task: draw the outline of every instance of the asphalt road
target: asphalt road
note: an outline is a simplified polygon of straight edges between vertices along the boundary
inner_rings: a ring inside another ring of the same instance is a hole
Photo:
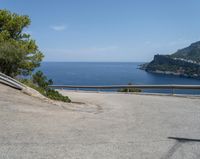
[[[105,93],[61,92],[70,96],[73,101],[80,102],[75,104],[60,104],[60,106],[48,103],[21,93],[21,92],[5,86],[0,85],[0,158],[5,159],[37,159],[65,159],[153,159],[200,159],[200,99],[195,99],[178,97],[143,95],[136,95]],[[168,137],[186,138],[189,140],[180,140],[170,139]]]

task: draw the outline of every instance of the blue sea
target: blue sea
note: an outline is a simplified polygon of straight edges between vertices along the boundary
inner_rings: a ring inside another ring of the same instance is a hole
[[[53,79],[55,85],[113,85],[121,85],[130,83],[135,84],[187,84],[196,85],[200,84],[200,80],[189,78],[170,75],[166,75],[149,73],[143,70],[138,69],[138,65],[143,63],[127,62],[43,62],[39,69],[43,71],[49,78]],[[176,90],[175,93],[184,93],[200,94],[200,91],[190,90]],[[146,92],[151,92],[170,93],[172,90],[143,90]]]

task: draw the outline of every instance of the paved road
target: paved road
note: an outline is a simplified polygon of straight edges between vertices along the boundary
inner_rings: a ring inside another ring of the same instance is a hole
[[[61,92],[69,95],[75,101],[84,102],[82,103],[61,105],[59,106],[47,103],[40,100],[21,93],[5,86],[0,85],[0,158],[7,159],[19,158],[20,159],[38,158],[45,159],[50,158],[61,159],[65,158],[74,159],[185,159],[200,158],[200,142],[196,141],[177,141],[167,137],[180,137],[192,139],[200,139],[200,99],[193,99],[176,97],[158,96],[136,95],[92,93],[70,92]]]

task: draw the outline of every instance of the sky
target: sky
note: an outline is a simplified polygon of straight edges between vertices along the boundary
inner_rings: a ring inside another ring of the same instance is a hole
[[[0,0],[0,8],[9,10],[22,15],[29,15],[32,21],[30,26],[24,30],[32,36],[36,41],[40,49],[45,55],[44,61],[72,61],[95,62],[99,61],[106,62],[144,62],[152,60],[154,54],[170,54],[195,42],[200,40],[200,13],[199,9],[200,5],[200,0]]]

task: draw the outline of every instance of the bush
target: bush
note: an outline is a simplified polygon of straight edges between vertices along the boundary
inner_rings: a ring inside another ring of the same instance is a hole
[[[48,89],[46,92],[46,96],[51,99],[65,102],[71,102],[71,100],[66,96],[64,96],[57,91],[52,89]]]
[[[42,88],[47,89],[48,86],[53,84],[53,81],[50,79],[49,81],[47,78],[43,73],[44,72],[38,71],[36,73],[32,75],[32,79],[33,83],[37,85],[37,86]]]
[[[47,78],[43,73],[44,72],[39,71],[34,74],[33,74],[31,79],[30,80],[28,79],[21,79],[20,81],[26,85],[36,90],[48,98],[55,100],[66,102],[71,102],[71,100],[66,96],[64,96],[57,91],[48,87],[49,85],[53,84],[53,81],[50,79],[49,81]]]
[[[142,90],[137,88],[121,88],[123,89],[119,89],[118,92],[142,92]],[[132,85],[130,82],[128,85]]]

